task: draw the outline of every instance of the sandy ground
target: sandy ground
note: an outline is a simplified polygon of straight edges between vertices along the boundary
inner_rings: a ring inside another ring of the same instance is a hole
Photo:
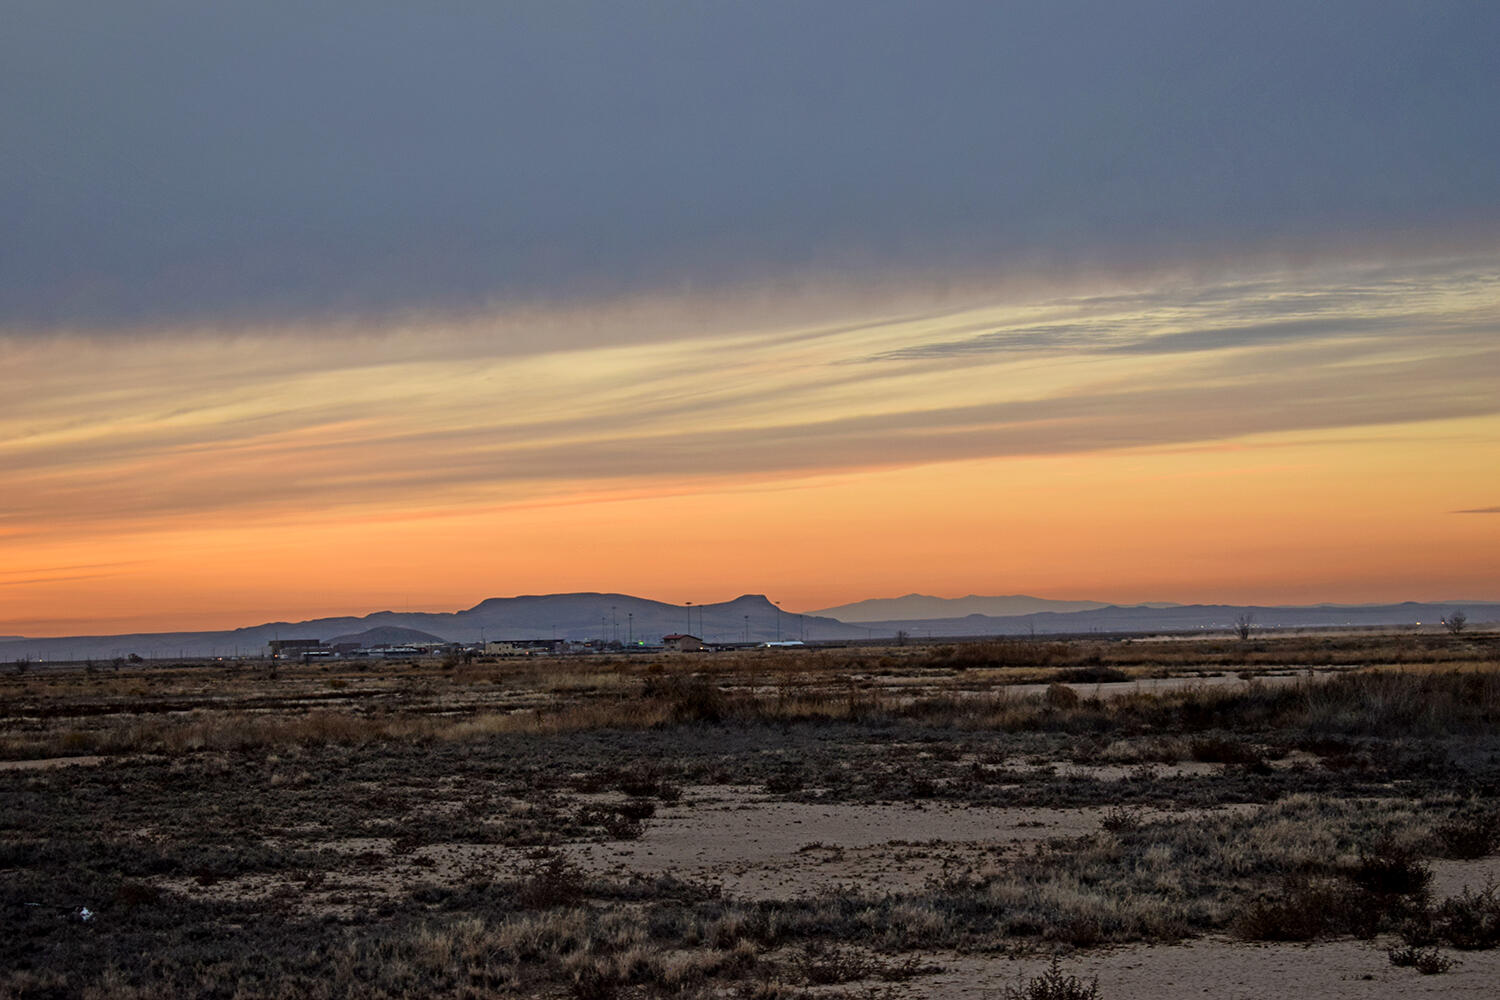
[[[752,787],[713,786],[692,788],[688,802],[658,811],[639,840],[571,845],[570,851],[587,869],[653,875],[670,872],[680,878],[720,883],[726,895],[746,899],[790,898],[838,888],[873,894],[921,889],[928,880],[941,876],[946,868],[982,868],[1006,855],[1051,838],[1079,836],[1096,831],[1107,808],[985,808],[936,803],[892,805],[801,803],[772,800]],[[1146,810],[1143,819],[1201,815],[1196,812]]]
[[[571,852],[590,869],[652,875],[670,872],[682,878],[721,883],[726,894],[740,898],[784,898],[815,893],[838,886],[869,892],[913,890],[941,873],[944,863],[973,863],[992,852],[1054,837],[1080,835],[1097,829],[1101,810],[970,808],[933,803],[924,805],[810,804],[769,800],[755,789],[722,786],[692,789],[692,802],[659,811],[640,840],[575,845]]]
[[[1385,1000],[1430,997],[1494,1000],[1500,996],[1500,952],[1446,953],[1463,963],[1446,973],[1430,976],[1389,964],[1384,942],[1338,941],[1309,945],[1255,944],[1216,938],[1176,945],[1123,947],[1072,956],[1063,963],[1064,972],[1087,980],[1098,976],[1100,995],[1107,1000],[1293,1000]],[[905,984],[899,995],[937,1000],[994,1000],[1023,977],[1043,972],[1047,962],[1041,958],[1021,961],[961,957],[935,959],[946,971]]]

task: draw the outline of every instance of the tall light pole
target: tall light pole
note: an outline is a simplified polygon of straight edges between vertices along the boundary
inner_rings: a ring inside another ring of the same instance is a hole
[[[685,602],[687,610],[687,622],[686,633],[691,634],[693,630],[692,623],[692,601]]]
[[[744,617],[744,641],[748,646],[749,640],[749,616],[747,613]]]
[[[781,611],[780,602],[774,602],[775,608],[777,642],[780,643],[781,639],[781,628],[780,617]]]

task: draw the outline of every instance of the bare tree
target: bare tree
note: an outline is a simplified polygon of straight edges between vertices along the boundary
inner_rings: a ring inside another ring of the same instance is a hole
[[[1463,631],[1467,623],[1467,615],[1461,610],[1455,610],[1442,619],[1442,623],[1446,628],[1450,634],[1457,635]]]
[[[1255,619],[1253,614],[1247,613],[1243,613],[1235,619],[1233,630],[1240,640],[1248,640]]]

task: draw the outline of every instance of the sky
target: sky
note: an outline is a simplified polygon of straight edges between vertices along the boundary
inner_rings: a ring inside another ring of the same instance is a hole
[[[8,2],[0,45],[0,634],[51,635],[220,627],[379,610],[455,610],[494,595],[602,590],[697,604],[757,592],[802,611],[878,596],[1027,593],[1064,599],[1255,603],[1500,599],[1500,84],[1492,53],[1500,9],[1483,2],[760,2],[129,3]]]

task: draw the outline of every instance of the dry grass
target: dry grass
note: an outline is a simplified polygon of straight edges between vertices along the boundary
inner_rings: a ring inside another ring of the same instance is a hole
[[[676,659],[670,666],[692,666],[691,675],[649,658],[562,660],[454,670],[391,667],[377,676],[319,668],[281,672],[274,681],[263,672],[172,669],[162,674],[12,678],[0,707],[0,756],[13,759],[78,754],[168,753],[399,740],[474,740],[505,734],[541,735],[603,729],[642,729],[684,724],[884,722],[983,730],[1129,734],[1151,729],[1179,732],[1292,729],[1314,734],[1372,735],[1462,733],[1493,726],[1500,717],[1500,669],[1486,645],[1470,643],[1458,667],[1409,671],[1371,668],[1321,675],[1309,672],[1295,684],[1200,687],[1100,699],[1055,682],[1040,696],[1016,696],[1005,683],[978,688],[945,667],[913,689],[886,690],[855,671],[870,654],[851,651],[794,654],[791,659],[748,653]],[[1070,644],[978,643],[966,656],[987,662],[1027,655],[1061,661]],[[1452,642],[1435,649],[1365,641],[1364,658],[1462,652]],[[1220,654],[1177,643],[1171,654],[1197,662]],[[1100,644],[1087,643],[1070,655],[1101,660]],[[1119,643],[1101,647],[1119,657],[1145,644]],[[958,651],[927,656],[943,664],[964,661]],[[1099,665],[1068,668],[1097,673]],[[1277,649],[1279,661],[1297,651]]]
[[[465,664],[308,665],[277,670],[208,666],[44,673],[0,679],[0,756],[106,755],[100,767],[0,772],[8,804],[0,830],[0,996],[445,996],[801,996],[807,989],[897,981],[931,971],[930,953],[1163,941],[1234,929],[1248,937],[1404,933],[1415,965],[1442,966],[1431,947],[1495,947],[1500,919],[1494,887],[1436,902],[1426,897],[1428,857],[1485,857],[1500,847],[1500,823],[1491,800],[1500,735],[1500,667],[1488,639],[1358,636],[1245,642],[1001,642],[968,646],[747,652],[714,656],[608,657]],[[618,880],[584,873],[565,859],[571,842],[629,839],[694,802],[693,787],[730,784],[806,801],[1098,806],[1103,828],[1085,837],[978,855],[919,889],[880,893],[840,890],[794,899],[739,899],[672,877]],[[1293,677],[1097,698],[1119,674],[1191,677],[1225,670]],[[1162,820],[1161,806],[1201,809],[1193,823]],[[475,860],[451,871],[437,861],[450,847]],[[99,914],[90,924],[74,918],[83,901]],[[1308,912],[1345,916],[1297,923]],[[1123,776],[1090,777],[1104,763]]]

